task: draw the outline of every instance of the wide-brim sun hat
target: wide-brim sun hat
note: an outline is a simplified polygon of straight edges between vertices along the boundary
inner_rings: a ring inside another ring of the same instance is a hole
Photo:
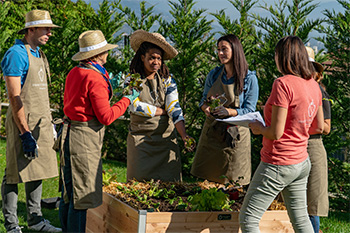
[[[312,62],[317,72],[321,73],[325,70],[324,69],[323,65],[315,61],[315,56],[314,51],[311,47],[307,46],[305,46],[308,54],[309,60],[310,61]]]
[[[26,26],[17,32],[19,34],[24,34],[26,29],[31,28],[39,27],[43,27],[60,28],[60,26],[53,24],[49,12],[44,10],[33,10],[31,11],[26,13],[25,25]]]
[[[110,44],[108,44],[101,30],[90,30],[82,33],[79,37],[79,52],[75,54],[72,58],[72,60],[77,61],[85,60],[89,58],[93,57],[101,53],[108,51],[117,47],[118,47],[118,45]]]
[[[142,30],[137,30],[131,35],[130,40],[130,44],[132,49],[136,52],[140,47],[143,42],[149,42],[154,44],[158,46],[164,51],[163,58],[165,60],[169,60],[176,56],[178,53],[176,49],[168,43],[164,37],[161,34],[157,33],[152,33]]]

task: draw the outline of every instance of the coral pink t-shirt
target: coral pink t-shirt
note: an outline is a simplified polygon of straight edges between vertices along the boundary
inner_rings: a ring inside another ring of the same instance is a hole
[[[264,137],[263,140],[263,147],[261,151],[261,161],[272,164],[279,165],[290,165],[299,163],[303,161],[308,157],[307,148],[307,144],[309,136],[308,132],[311,124],[317,112],[319,106],[322,106],[322,95],[319,87],[317,83],[313,78],[308,80],[292,75],[286,75],[279,78],[274,81],[270,96],[265,106],[264,113],[265,122],[267,126],[271,126],[272,105],[279,106],[288,110],[284,132],[281,138],[277,140],[271,140]]]

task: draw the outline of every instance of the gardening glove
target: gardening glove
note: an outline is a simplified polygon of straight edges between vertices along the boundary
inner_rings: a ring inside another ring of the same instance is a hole
[[[124,97],[128,98],[130,101],[130,103],[134,103],[132,102],[139,96],[139,92],[134,89],[132,89],[132,94],[128,95],[124,95]]]
[[[122,72],[120,72],[116,75],[114,77],[112,73],[109,74],[110,80],[112,87],[113,91],[114,90],[119,86],[121,77],[122,77]]]
[[[37,157],[38,157],[37,143],[35,139],[33,137],[30,131],[28,131],[19,136],[21,137],[24,154],[24,157],[30,160],[34,159]]]

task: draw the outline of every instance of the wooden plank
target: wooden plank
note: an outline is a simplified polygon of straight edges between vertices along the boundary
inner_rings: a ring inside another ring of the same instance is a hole
[[[221,212],[157,212],[147,213],[146,233],[175,232],[199,232],[203,233],[208,232],[226,232],[241,233],[238,217],[239,212]],[[105,232],[115,233],[118,232],[137,232],[138,224],[138,211],[109,194],[103,193],[103,204],[97,208],[88,210],[87,229],[88,233]],[[261,233],[290,233],[294,232],[288,216],[287,211],[266,211],[261,220],[260,225],[260,229]]]
[[[230,212],[224,212],[218,211],[220,212],[156,212],[148,213],[147,216],[147,222],[151,223],[152,222],[167,222],[171,221],[176,222],[217,222],[222,221],[218,219],[219,214],[220,215],[224,215],[225,216],[230,215],[232,219],[238,217],[238,213]]]
[[[110,195],[106,193],[103,193],[103,201],[102,205],[96,208],[88,210],[87,221],[87,231],[94,232],[112,232],[110,233],[119,232],[137,232],[138,222],[138,212],[133,208]]]
[[[147,233],[156,232],[193,232],[232,232],[236,233],[240,232],[238,222],[215,223],[208,223],[204,222],[200,223],[175,223],[171,222],[169,223],[157,223],[147,224]]]

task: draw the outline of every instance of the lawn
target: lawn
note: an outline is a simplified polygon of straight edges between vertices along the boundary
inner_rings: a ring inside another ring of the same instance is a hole
[[[350,228],[350,213],[334,212],[330,212],[328,218],[321,218],[321,228],[324,233],[348,233]],[[118,182],[126,182],[126,164],[115,161],[107,160],[103,160],[103,166],[104,170],[112,173],[116,173]],[[25,227],[21,230],[24,232],[33,232],[26,228],[27,227],[26,218],[26,211],[24,189],[24,184],[19,184],[18,216],[20,225],[21,226]],[[58,178],[54,178],[43,181],[43,199],[53,197],[57,197],[61,195],[58,191]],[[46,209],[44,208],[42,209],[44,217],[49,220],[52,224],[56,226],[60,226],[58,215],[58,209]],[[0,138],[0,172],[1,182],[3,177],[6,162],[5,149],[6,141]],[[1,211],[0,216],[0,232],[6,232],[4,226],[4,219]]]

